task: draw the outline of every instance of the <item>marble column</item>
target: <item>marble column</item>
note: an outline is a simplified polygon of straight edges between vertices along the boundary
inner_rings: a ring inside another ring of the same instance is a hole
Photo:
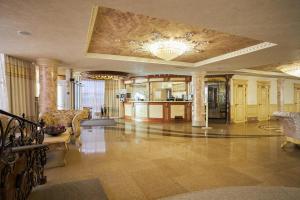
[[[119,100],[119,118],[124,118],[125,114],[124,102],[123,102]],[[119,78],[121,79],[118,80],[119,90],[124,89],[125,89],[124,79]]]
[[[67,69],[65,70],[66,82],[66,93],[65,98],[66,96],[65,103],[65,108],[66,110],[70,110],[71,108],[71,100],[72,100],[71,96],[72,94],[71,81],[70,81],[72,77],[72,69]]]
[[[203,72],[194,72],[192,76],[193,92],[193,105],[192,122],[192,126],[205,126],[205,74],[207,73]]]
[[[39,106],[39,110],[40,114],[42,114],[46,112],[57,110],[57,67],[59,63],[57,60],[45,58],[38,58],[36,62],[37,66],[39,66],[39,79],[40,85]]]
[[[284,111],[284,78],[278,78],[277,81],[277,110],[280,111]]]

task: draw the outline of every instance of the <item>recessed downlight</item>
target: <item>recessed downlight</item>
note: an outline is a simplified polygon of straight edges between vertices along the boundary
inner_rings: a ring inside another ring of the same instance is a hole
[[[31,33],[27,31],[17,31],[18,35],[27,36],[31,35]]]

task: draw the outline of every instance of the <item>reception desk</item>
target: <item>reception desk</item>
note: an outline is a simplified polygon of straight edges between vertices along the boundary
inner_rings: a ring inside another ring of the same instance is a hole
[[[161,122],[168,122],[177,120],[186,121],[191,121],[192,107],[192,101],[131,101],[124,103],[125,115],[125,119],[133,120],[138,121]]]

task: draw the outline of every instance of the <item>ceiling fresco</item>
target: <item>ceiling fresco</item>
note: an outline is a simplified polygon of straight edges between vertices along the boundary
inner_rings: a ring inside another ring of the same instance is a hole
[[[105,7],[98,7],[93,10],[93,16],[90,24],[87,48],[87,53],[122,56],[140,58],[155,59],[159,60],[161,59],[153,55],[145,48],[146,44],[160,40],[169,40],[167,39],[180,40],[189,43],[191,49],[173,60],[174,61],[189,63],[194,63],[230,52],[261,43],[261,41],[229,34],[208,29],[165,20],[129,12],[125,12],[118,10]]]

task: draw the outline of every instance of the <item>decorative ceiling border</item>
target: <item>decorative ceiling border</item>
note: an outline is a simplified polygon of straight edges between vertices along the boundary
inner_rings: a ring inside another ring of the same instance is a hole
[[[93,32],[95,24],[95,23],[97,16],[99,8],[99,6],[94,6],[92,9],[92,13],[90,19],[88,27],[87,40],[85,51],[87,54],[88,52],[89,46],[91,42]]]
[[[114,55],[108,54],[90,53],[86,53],[86,56],[89,58],[94,58],[105,59],[121,61],[141,62],[145,63],[160,64],[178,66],[190,67],[194,67],[194,63],[181,62],[177,61],[168,61],[156,59],[146,58],[137,57],[127,56]]]
[[[234,72],[238,72],[250,74],[261,75],[274,76],[285,77],[289,77],[288,75],[280,72],[271,72],[258,70],[246,69],[241,69],[237,70],[234,70]]]
[[[207,59],[193,64],[195,65],[193,66],[197,67],[212,63],[228,59],[239,56],[251,53],[257,51],[272,47],[277,45],[278,44],[267,42],[263,42],[256,45],[251,46],[231,52],[218,56]]]

